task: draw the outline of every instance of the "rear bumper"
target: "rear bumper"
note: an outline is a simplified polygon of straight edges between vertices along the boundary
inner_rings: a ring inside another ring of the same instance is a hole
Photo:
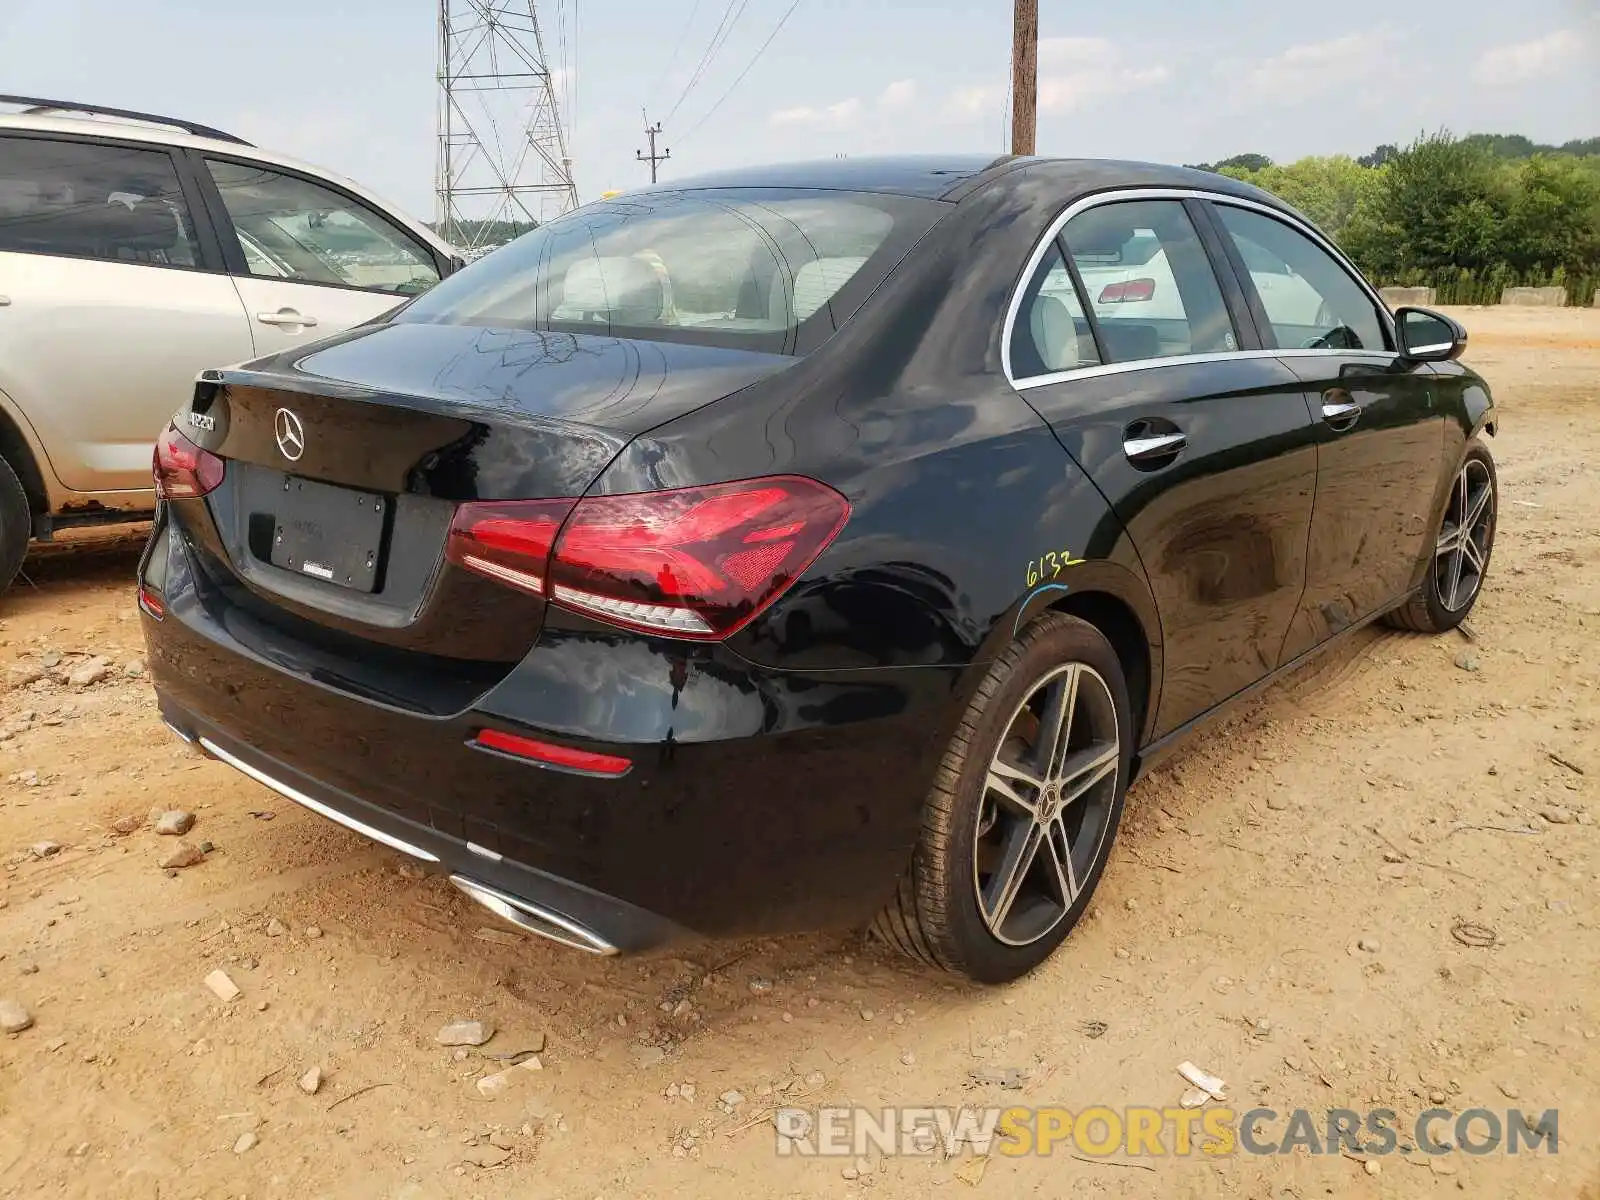
[[[180,537],[163,528],[155,535],[140,578],[157,577],[165,599],[165,619],[143,616],[153,678],[164,717],[176,731],[299,803],[479,887],[529,904],[594,936],[596,949],[638,950],[685,934],[736,935],[836,927],[861,922],[888,898],[907,864],[918,833],[921,806],[958,699],[959,672],[945,668],[785,674],[758,668],[721,647],[665,642],[553,617],[528,658],[464,710],[444,717],[405,710],[331,686],[300,668],[299,647],[206,591],[190,570]],[[633,768],[622,778],[595,778],[544,768],[468,745],[486,727],[630,758]]]
[[[507,920],[553,940],[597,954],[637,950],[682,939],[687,932],[663,918],[612,897],[506,859],[495,852],[447,834],[322,783],[242,742],[163,697],[160,702],[163,719],[179,737],[283,796],[374,841],[421,861],[430,869],[447,871],[458,888]]]

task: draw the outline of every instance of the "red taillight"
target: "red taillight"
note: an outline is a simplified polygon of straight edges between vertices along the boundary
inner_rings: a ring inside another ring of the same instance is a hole
[[[626,758],[561,746],[518,735],[485,728],[477,734],[472,744],[478,747],[524,759],[544,765],[590,774],[616,777],[626,774],[631,768],[631,761]]]
[[[563,522],[577,502],[569,499],[465,504],[458,509],[448,534],[447,558],[467,568],[535,594],[542,594],[550,553]]]
[[[1154,297],[1156,283],[1148,277],[1105,285],[1097,302],[1103,304],[1150,301]]]
[[[453,561],[571,608],[627,628],[703,640],[725,638],[775,600],[835,537],[849,516],[849,503],[833,489],[807,478],[784,476],[676,490],[579,500],[464,504],[453,521],[448,555]]]
[[[200,447],[186,437],[170,424],[154,444],[153,475],[158,498],[172,500],[193,498],[203,496],[215,489],[224,479],[225,467],[223,460]]]
[[[137,590],[137,601],[140,608],[156,620],[162,620],[164,616],[164,603],[162,597],[147,586],[140,583]]]

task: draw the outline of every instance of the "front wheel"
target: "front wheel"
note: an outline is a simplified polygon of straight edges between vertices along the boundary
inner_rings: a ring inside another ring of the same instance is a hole
[[[1455,478],[1436,535],[1433,560],[1422,588],[1408,603],[1386,615],[1386,623],[1415,632],[1440,633],[1455,628],[1467,617],[1479,596],[1489,566],[1497,525],[1497,477],[1492,457],[1485,445],[1472,443]]]
[[[986,983],[1006,982],[1025,974],[1051,954],[1081,917],[1103,872],[1121,815],[1135,738],[1126,683],[1114,649],[1096,628],[1076,618],[1051,612],[1031,625],[987,671],[943,757],[924,809],[921,833],[910,869],[873,928],[880,937],[915,958]]]

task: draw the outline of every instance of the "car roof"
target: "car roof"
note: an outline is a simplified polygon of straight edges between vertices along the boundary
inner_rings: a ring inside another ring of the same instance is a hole
[[[1018,188],[1027,181],[1049,177],[1051,202],[1121,187],[1160,187],[1203,190],[1247,198],[1288,210],[1281,201],[1255,187],[1224,175],[1193,168],[1124,160],[973,154],[853,157],[849,158],[742,167],[651,185],[622,195],[664,191],[747,188],[825,189],[895,194],[955,202],[992,186]]]
[[[632,193],[727,188],[798,188],[882,193],[940,199],[982,174],[1012,161],[1011,157],[988,154],[914,155],[831,159],[733,168],[635,189]]]
[[[96,137],[131,142],[143,142],[158,146],[196,149],[207,153],[281,167],[329,181],[355,194],[386,213],[404,219],[412,231],[423,235],[436,248],[448,254],[456,253],[454,248],[403,209],[356,182],[330,170],[263,149],[246,142],[199,136],[156,122],[137,122],[131,119],[77,114],[0,113],[0,133],[14,131],[64,134],[79,137]]]

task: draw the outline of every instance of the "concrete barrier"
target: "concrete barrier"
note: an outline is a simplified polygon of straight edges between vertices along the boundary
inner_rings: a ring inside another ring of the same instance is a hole
[[[1384,301],[1392,308],[1404,306],[1433,306],[1436,301],[1435,289],[1427,287],[1406,287],[1393,286],[1380,288],[1380,294]]]
[[[1507,287],[1503,291],[1500,301],[1502,305],[1510,305],[1552,307],[1564,307],[1567,303],[1567,293],[1564,287]]]

